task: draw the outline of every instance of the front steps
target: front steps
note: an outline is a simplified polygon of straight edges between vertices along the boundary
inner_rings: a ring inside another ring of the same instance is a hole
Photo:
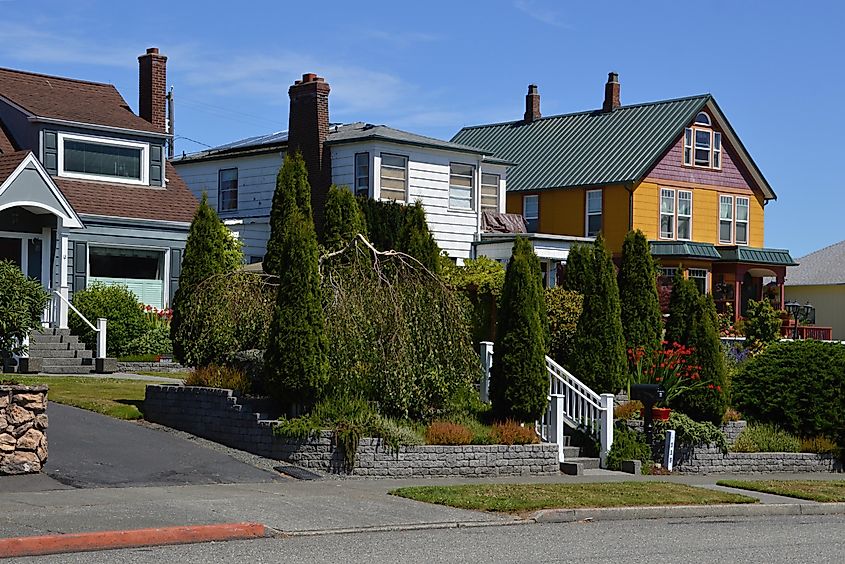
[[[570,446],[570,436],[565,434],[564,439],[563,453],[564,461],[560,463],[560,469],[562,473],[569,475],[582,475],[584,470],[593,469],[598,469],[600,466],[600,458],[581,457],[581,448],[576,446]]]
[[[77,336],[71,335],[69,329],[44,328],[42,332],[33,332],[30,338],[29,349],[29,358],[20,358],[19,373],[78,374],[87,374],[95,371],[95,362],[92,351],[86,348],[85,344],[80,342]]]

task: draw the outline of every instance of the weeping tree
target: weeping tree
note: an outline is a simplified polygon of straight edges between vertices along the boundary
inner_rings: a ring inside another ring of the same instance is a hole
[[[204,316],[204,309],[196,310],[191,298],[191,294],[197,285],[212,276],[236,270],[242,263],[240,244],[220,220],[207,201],[207,194],[203,193],[200,204],[195,213],[190,227],[180,271],[179,284],[173,300],[173,315],[170,327],[173,344],[174,357],[180,362],[189,366],[203,366],[205,356],[194,354],[193,349],[197,333],[206,328],[209,322]]]
[[[300,153],[287,154],[278,176],[271,214],[271,234],[265,259],[265,271],[278,277],[278,289],[268,336],[268,344],[265,356],[266,387],[280,405],[306,407],[313,404],[322,394],[328,375],[327,353],[328,347],[321,301],[318,243],[311,210],[310,191],[305,163]]]
[[[497,339],[491,374],[490,395],[494,416],[501,420],[510,419],[527,422],[539,419],[546,407],[548,387],[548,378],[545,361],[545,356],[549,343],[549,329],[539,260],[527,239],[518,237],[515,241],[505,276],[497,322]]]
[[[640,230],[628,232],[623,243],[621,264],[618,279],[622,326],[626,347],[630,349],[644,348],[649,355],[660,347],[662,331],[662,319],[656,282],[657,276],[656,269],[647,238]]]

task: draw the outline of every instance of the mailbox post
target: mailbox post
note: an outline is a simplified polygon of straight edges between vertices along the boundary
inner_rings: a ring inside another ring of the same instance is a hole
[[[651,449],[653,438],[653,427],[652,408],[654,404],[665,398],[665,390],[659,384],[633,384],[631,387],[631,399],[642,401],[644,408],[644,431],[646,435],[647,443]]]

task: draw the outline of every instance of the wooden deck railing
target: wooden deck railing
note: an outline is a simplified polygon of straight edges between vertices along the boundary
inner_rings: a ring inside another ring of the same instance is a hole
[[[812,325],[799,325],[798,328],[797,335],[798,339],[828,340],[832,340],[832,328]],[[795,324],[784,324],[781,328],[781,336],[785,338],[793,338],[795,335]]]

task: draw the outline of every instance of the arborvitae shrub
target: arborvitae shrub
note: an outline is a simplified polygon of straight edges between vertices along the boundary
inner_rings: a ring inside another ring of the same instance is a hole
[[[574,245],[570,250],[567,258],[565,272],[562,285],[565,289],[578,292],[584,294],[590,284],[593,273],[592,261],[593,257],[593,251],[591,246],[583,245]]]
[[[665,340],[671,343],[675,342],[686,345],[690,345],[692,325],[695,314],[699,306],[700,293],[694,282],[688,279],[684,278],[682,269],[678,268],[672,282],[672,288],[669,300],[669,317],[666,323]]]
[[[311,205],[311,192],[306,165],[298,150],[293,153],[286,155],[277,177],[276,186],[271,209],[270,220],[271,235],[268,241],[266,254],[263,263],[264,272],[278,276],[287,266],[284,259],[289,243],[285,240],[285,236],[293,231],[291,222],[300,222],[300,217],[310,219],[313,225],[313,219]]]
[[[358,202],[364,217],[370,242],[378,249],[383,251],[392,250],[403,252],[417,259],[429,270],[434,273],[440,272],[440,250],[429,230],[423,205],[418,201],[411,205],[405,205],[390,201],[380,201],[359,197]]]
[[[657,288],[657,277],[655,265],[647,238],[640,230],[628,232],[623,243],[621,266],[618,277],[619,294],[621,307],[621,318],[626,347],[630,349],[644,348],[649,354],[660,346],[662,331],[662,319]]]
[[[598,235],[593,250],[591,281],[585,290],[583,307],[574,339],[574,352],[567,365],[574,375],[597,393],[615,393],[621,389],[626,377],[627,363],[625,345],[622,330],[619,296],[615,271],[610,254],[605,246],[603,237]]]
[[[400,250],[412,256],[418,260],[431,272],[438,273],[440,266],[440,250],[428,227],[425,211],[421,202],[419,201],[406,208],[405,220],[400,240]]]
[[[323,246],[331,252],[341,248],[358,234],[366,234],[366,225],[362,211],[354,195],[348,188],[331,185],[325,205],[323,237]]]
[[[574,339],[583,305],[583,296],[578,292],[567,290],[561,287],[545,289],[545,297],[550,333],[549,356],[564,367],[572,357],[574,348]]]

